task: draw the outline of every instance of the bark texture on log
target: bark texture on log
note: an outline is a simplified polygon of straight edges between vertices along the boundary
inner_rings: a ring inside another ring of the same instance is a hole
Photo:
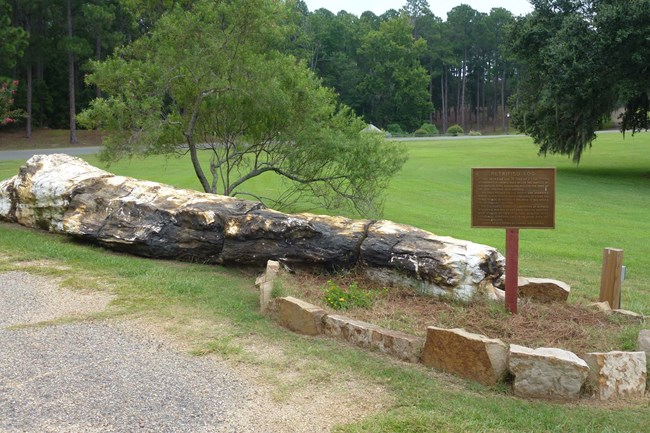
[[[264,265],[267,260],[279,260],[291,265],[325,268],[335,270],[361,266],[407,281],[429,293],[469,299],[487,282],[497,285],[503,274],[504,259],[494,248],[448,237],[440,237],[416,228],[387,221],[358,220],[308,214],[286,214],[265,208],[259,203],[222,196],[178,189],[162,184],[114,175],[90,165],[78,158],[59,155],[35,155],[20,170],[17,176],[0,182],[0,219],[92,241],[106,247],[148,257],[226,264],[235,263]]]

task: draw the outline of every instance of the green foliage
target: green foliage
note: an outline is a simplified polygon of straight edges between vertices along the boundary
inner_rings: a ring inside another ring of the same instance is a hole
[[[325,288],[324,299],[329,306],[336,310],[344,310],[350,308],[368,308],[372,306],[373,300],[372,294],[359,288],[356,282],[351,283],[347,288],[343,288],[334,283],[332,280],[328,280]]]
[[[432,109],[428,88],[429,78],[426,71],[419,62],[419,57],[426,47],[426,41],[412,37],[413,27],[405,15],[381,23],[378,30],[369,31],[363,38],[358,52],[362,66],[362,78],[357,87],[362,103],[360,109],[367,121],[377,125],[385,126],[388,119],[403,126],[409,131],[418,128],[419,119],[426,118]]]
[[[0,42],[0,76],[2,76],[2,69],[10,70],[15,67],[16,63],[22,55],[28,44],[28,35],[24,29],[12,25],[12,8],[7,0],[0,0]]]
[[[316,76],[303,64],[279,50],[289,29],[283,25],[285,16],[290,12],[283,3],[263,0],[240,0],[233,2],[198,1],[190,11],[178,8],[160,18],[150,35],[139,39],[105,62],[95,63],[95,72],[87,79],[90,84],[98,85],[108,96],[94,101],[79,117],[81,124],[91,128],[99,127],[111,133],[105,140],[104,160],[111,162],[126,156],[179,153],[179,144],[184,143],[192,156],[193,168],[205,192],[249,196],[280,209],[300,200],[312,200],[315,204],[329,208],[353,208],[364,215],[380,215],[382,205],[381,194],[391,177],[398,172],[407,157],[399,145],[385,142],[380,134],[362,134],[365,125],[350,109],[337,103],[335,93],[321,85]],[[248,180],[265,174],[279,175],[286,184],[283,196],[274,198],[259,196],[243,188]],[[200,150],[209,153],[209,163],[202,165],[198,156]]]
[[[468,136],[480,136],[482,135],[480,131],[469,130],[471,131],[468,134]]]
[[[511,52],[522,65],[523,79],[516,97],[516,107],[513,111],[513,124],[521,131],[533,137],[542,154],[557,153],[572,157],[574,162],[579,162],[584,150],[590,147],[602,119],[624,104],[625,110],[622,119],[622,130],[630,129],[634,132],[648,127],[650,79],[646,71],[650,56],[647,35],[650,31],[650,0],[589,2],[582,1],[553,0],[535,3],[535,12],[516,22],[509,34]]]
[[[414,135],[419,136],[434,136],[439,134],[439,132],[436,126],[436,125],[429,123],[424,123],[419,129],[415,131]],[[421,135],[418,135],[418,131],[421,131],[425,134]]]
[[[452,125],[447,129],[447,134],[449,135],[456,136],[464,134],[464,130],[463,129],[460,125],[456,124]]]
[[[388,132],[394,135],[404,135],[405,133],[400,124],[396,123],[391,123],[387,125],[386,130]]]

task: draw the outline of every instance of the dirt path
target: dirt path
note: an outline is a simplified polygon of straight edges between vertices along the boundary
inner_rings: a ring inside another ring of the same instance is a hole
[[[282,403],[272,401],[268,387],[253,381],[250,366],[239,369],[216,357],[192,357],[178,350],[177,345],[134,320],[78,320],[108,307],[112,296],[100,293],[82,293],[61,288],[52,279],[21,272],[0,273],[0,432],[326,432],[335,424],[355,419],[359,415],[359,401],[372,402],[367,389],[327,390],[298,390]],[[327,407],[334,404],[338,407],[350,407],[335,418],[328,415]]]

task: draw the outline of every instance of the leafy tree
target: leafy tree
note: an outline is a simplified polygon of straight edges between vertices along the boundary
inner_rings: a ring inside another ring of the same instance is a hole
[[[555,153],[569,155],[578,163],[585,149],[591,145],[601,121],[622,105],[626,106],[621,129],[635,131],[648,128],[650,76],[647,71],[650,60],[650,0],[533,0],[534,13],[517,21],[510,34],[512,52],[522,64],[524,77],[516,96],[519,102],[513,114],[513,122],[518,129],[532,136],[540,148],[540,154]]]
[[[105,141],[104,160],[112,161],[128,155],[189,152],[195,173],[205,191],[234,196],[251,196],[278,206],[307,196],[316,204],[332,208],[351,207],[363,214],[377,214],[381,207],[381,193],[387,182],[402,166],[405,156],[401,148],[385,142],[379,134],[361,134],[364,123],[343,106],[337,106],[335,93],[324,87],[305,65],[279,50],[286,35],[282,25],[287,8],[284,3],[264,0],[197,1],[191,12],[176,8],[160,18],[150,35],[139,39],[106,61],[95,64],[95,71],[88,79],[89,83],[100,86],[108,98],[97,100],[79,117],[85,126],[107,129],[111,134]],[[273,174],[280,176],[288,187],[280,197],[262,197],[244,189],[247,181],[259,176]],[[204,151],[210,156],[201,158],[200,151]]]
[[[412,34],[413,28],[406,15],[382,22],[378,30],[370,32],[363,37],[359,51],[360,65],[364,76],[358,86],[360,97],[363,101],[362,112],[368,121],[382,127],[390,123],[398,123],[408,130],[415,130],[428,117],[432,107],[428,93],[429,76],[418,60],[426,47],[426,42],[421,39],[415,39]]]
[[[0,0],[0,39],[2,42],[0,45],[0,71],[4,70],[7,71],[14,67],[26,48],[28,35],[22,28],[15,26],[12,22],[12,6],[5,0]]]

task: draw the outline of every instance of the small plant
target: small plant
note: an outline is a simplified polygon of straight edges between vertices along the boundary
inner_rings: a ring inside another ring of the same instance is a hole
[[[472,136],[480,136],[483,134],[479,131],[470,130],[469,134],[467,135]]]
[[[459,125],[458,124],[454,124],[447,129],[447,133],[448,135],[457,136],[460,134],[464,134],[464,132],[463,128]]]
[[[343,310],[354,307],[361,308],[368,308],[372,305],[373,299],[372,294],[359,288],[356,282],[354,282],[345,289],[339,286],[331,280],[326,283],[324,299],[329,306],[336,310]]]

